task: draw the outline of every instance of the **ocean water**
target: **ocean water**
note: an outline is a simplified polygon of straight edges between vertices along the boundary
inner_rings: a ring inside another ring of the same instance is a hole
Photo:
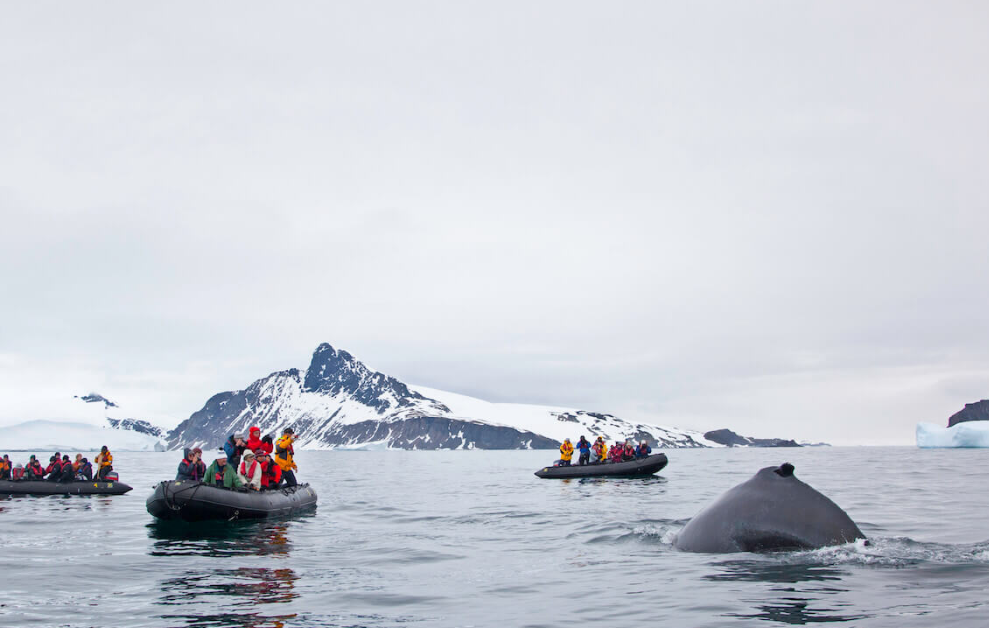
[[[114,454],[122,479],[136,488],[120,497],[0,497],[0,626],[550,626],[585,625],[756,626],[841,622],[851,626],[984,626],[989,624],[989,450],[921,450],[910,448],[808,448],[804,449],[669,450],[670,465],[654,478],[627,480],[540,480],[532,472],[554,459],[553,452],[299,452],[300,475],[315,486],[321,499],[314,514],[281,521],[157,526],[144,506],[155,480],[175,477],[176,453]],[[711,500],[765,466],[793,462],[797,476],[833,499],[850,514],[872,541],[816,551],[757,554],[705,555],[679,552],[670,545],[674,533]]]

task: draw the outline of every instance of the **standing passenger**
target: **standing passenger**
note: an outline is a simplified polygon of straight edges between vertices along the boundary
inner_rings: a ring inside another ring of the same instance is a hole
[[[579,456],[579,465],[585,465],[589,462],[590,454],[590,444],[582,434],[578,442],[577,447],[580,453]]]
[[[569,438],[566,438],[560,447],[561,458],[560,459],[560,466],[570,466],[574,448]]]
[[[287,486],[291,487],[297,485],[297,481],[293,472],[297,470],[297,466],[294,462],[294,450],[293,443],[295,438],[293,429],[289,427],[283,430],[283,434],[278,440],[275,445],[275,461],[281,469],[281,473]]]

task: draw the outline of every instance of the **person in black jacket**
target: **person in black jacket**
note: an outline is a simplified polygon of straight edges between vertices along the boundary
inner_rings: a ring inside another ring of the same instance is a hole
[[[92,465],[87,458],[82,458],[79,467],[76,471],[75,479],[79,481],[93,480],[93,470]]]
[[[202,481],[205,475],[206,470],[206,466],[201,460],[202,451],[198,448],[190,449],[186,447],[184,459],[179,464],[176,480]]]
[[[75,472],[71,461],[68,455],[63,455],[61,475],[58,480],[60,482],[72,482],[75,478]]]

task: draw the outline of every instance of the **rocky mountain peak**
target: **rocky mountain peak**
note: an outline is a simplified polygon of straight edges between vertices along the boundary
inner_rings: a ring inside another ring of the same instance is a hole
[[[417,401],[430,401],[395,378],[371,370],[347,351],[334,349],[329,343],[321,343],[314,352],[309,367],[306,372],[302,387],[304,392],[316,392],[333,396],[340,395],[348,395],[360,403],[373,407],[380,413],[393,409],[412,406]],[[447,411],[442,405],[432,401],[436,410]]]

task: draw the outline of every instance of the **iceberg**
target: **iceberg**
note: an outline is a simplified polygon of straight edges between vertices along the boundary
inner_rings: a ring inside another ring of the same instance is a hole
[[[917,446],[921,448],[989,448],[989,421],[967,421],[969,422],[958,423],[951,427],[944,427],[934,424],[921,422],[916,425],[916,436]]]

